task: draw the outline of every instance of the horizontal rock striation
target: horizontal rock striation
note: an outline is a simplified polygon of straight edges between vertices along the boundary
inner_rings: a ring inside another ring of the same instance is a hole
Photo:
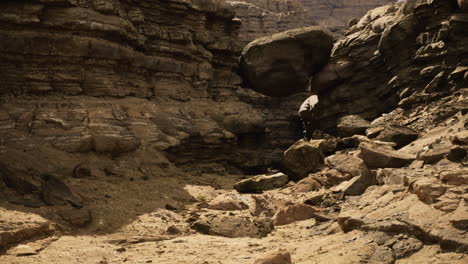
[[[239,33],[239,37],[243,42],[247,43],[257,38],[292,29],[311,25],[307,19],[308,15],[306,11],[299,1],[295,0],[255,0],[233,1],[226,0],[236,14],[236,18],[240,19],[242,23]]]
[[[241,23],[235,16],[230,4],[224,1],[161,1],[141,1],[137,4],[129,1],[76,1],[72,0],[54,1],[50,0],[34,1],[2,1],[0,19],[0,79],[0,132],[3,139],[1,155],[7,157],[12,153],[9,149],[12,143],[37,150],[44,146],[66,153],[81,154],[93,153],[115,157],[138,152],[165,151],[172,162],[181,165],[207,163],[200,169],[226,173],[225,168],[244,169],[267,166],[280,160],[283,150],[294,141],[296,130],[295,104],[288,100],[272,99],[240,87],[241,79],[237,73],[238,60],[244,41],[238,38]],[[269,154],[260,156],[258,152],[266,149]]]

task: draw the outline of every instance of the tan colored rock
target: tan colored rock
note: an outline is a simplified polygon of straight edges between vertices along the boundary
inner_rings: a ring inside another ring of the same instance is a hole
[[[343,117],[338,120],[337,129],[338,134],[342,137],[349,137],[355,135],[360,134],[364,135],[366,130],[370,127],[370,122],[357,115],[349,115]]]
[[[424,202],[430,204],[434,202],[437,198],[441,196],[446,192],[447,188],[446,186],[442,185],[439,181],[434,178],[425,178],[417,180],[412,184],[412,189],[415,194]]]
[[[280,250],[276,251],[270,252],[264,254],[264,256],[254,261],[254,264],[291,264],[291,257],[290,253],[286,250]]]
[[[230,211],[240,210],[244,210],[249,208],[248,203],[249,205],[249,201],[244,197],[236,193],[227,193],[218,196],[208,203],[208,208],[213,210]]]
[[[234,187],[238,192],[243,193],[257,193],[273,189],[282,187],[288,183],[288,176],[282,173],[278,173],[273,175],[263,175],[255,176],[251,178],[243,180],[235,184]]]
[[[323,155],[322,150],[324,146],[324,140],[315,140],[309,141],[299,140],[297,142],[284,152],[284,156],[282,161],[282,165],[284,169],[288,175],[292,180],[299,180],[307,176],[311,172],[318,170],[323,164]]]
[[[440,174],[440,180],[445,183],[452,185],[460,185],[462,186],[468,184],[468,169],[464,168],[460,168],[458,169],[453,169],[449,171],[442,171]]]
[[[191,225],[191,228],[204,234],[228,237],[232,238],[241,237],[249,237],[258,238],[263,237],[273,231],[273,223],[270,219],[263,217],[253,217],[249,214],[237,212],[221,212],[211,211],[200,216],[198,220]]]
[[[380,147],[374,144],[364,142],[359,145],[360,153],[360,158],[365,162],[368,167],[373,168],[395,168],[402,167],[410,163],[416,159],[416,156],[409,154],[401,152]]]
[[[360,159],[351,155],[343,154],[336,154],[325,158],[324,163],[327,166],[333,169],[335,169],[343,173],[347,173],[353,176],[358,176],[363,175],[367,176],[370,172],[365,163]]]
[[[317,210],[312,207],[312,206],[304,204],[297,204],[278,209],[278,210],[273,217],[274,226],[278,226],[290,224],[299,221],[307,220],[316,216]]]
[[[466,201],[462,200],[459,205],[457,209],[451,213],[449,217],[449,221],[457,228],[463,230],[468,230],[468,207],[465,202]]]
[[[53,229],[50,222],[36,214],[26,213],[0,208],[0,248],[5,248],[16,243],[17,243],[37,237],[43,236],[51,233]]]

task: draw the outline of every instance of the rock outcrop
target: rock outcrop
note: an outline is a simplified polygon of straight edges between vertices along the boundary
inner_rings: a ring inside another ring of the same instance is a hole
[[[429,102],[436,101],[445,96],[452,94],[467,85],[463,75],[466,70],[466,37],[466,14],[462,13],[454,1],[405,1],[378,8],[370,11],[349,29],[346,37],[335,44],[329,65],[339,66],[346,62],[350,66],[333,78],[328,78],[335,67],[327,66],[312,79],[312,89],[319,93],[319,103],[315,109],[322,128],[333,130],[336,126],[336,117],[356,114],[368,120],[374,119],[382,113],[393,110],[398,106],[404,109]],[[456,104],[450,109],[464,108]]]

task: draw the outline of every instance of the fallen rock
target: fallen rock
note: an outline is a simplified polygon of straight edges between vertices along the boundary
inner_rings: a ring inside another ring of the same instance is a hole
[[[227,193],[218,196],[214,199],[208,203],[208,209],[226,211],[244,210],[249,208],[247,199],[241,195],[240,195],[236,193]]]
[[[310,176],[303,179],[296,183],[296,184],[293,188],[294,192],[300,193],[303,192],[317,191],[318,190],[322,187],[322,184],[313,177],[311,176]]]
[[[288,176],[282,173],[278,173],[273,175],[261,175],[257,176],[247,179],[241,181],[235,184],[234,187],[238,192],[243,193],[260,193],[264,191],[282,187],[288,183]]]
[[[397,151],[386,148],[381,147],[375,144],[366,142],[362,142],[359,146],[360,153],[360,157],[365,163],[369,168],[397,168],[402,167],[410,163],[416,159],[416,156],[402,152]]]
[[[396,143],[395,148],[398,149],[407,145],[412,142],[418,138],[418,133],[415,131],[409,128],[401,126],[394,125],[390,125],[385,127],[378,133],[378,135],[374,138],[381,141],[392,142]]]
[[[357,115],[349,115],[343,117],[339,119],[337,126],[337,131],[339,136],[344,137],[348,137],[359,134],[364,135],[365,135],[366,130],[370,127],[370,122]]]
[[[370,172],[364,161],[356,157],[346,154],[336,154],[326,158],[324,161],[324,164],[329,167],[337,170],[343,173],[347,173],[353,176],[367,175],[371,173]]]
[[[299,140],[287,150],[285,151],[284,156],[282,161],[282,165],[284,172],[288,175],[291,180],[299,180],[305,177],[310,173],[315,171],[319,169],[323,164],[324,154],[323,156],[322,150],[324,147],[324,140],[310,140],[312,141]]]
[[[260,217],[254,217],[249,214],[243,213],[223,212],[221,213],[209,212],[199,216],[198,220],[191,224],[191,228],[204,234],[211,235],[228,237],[232,238],[239,237],[247,237],[258,238],[263,237],[273,231],[274,227],[273,223],[270,218]]]
[[[446,141],[443,141],[443,142],[431,144],[422,149],[424,150],[418,154],[418,159],[422,160],[427,164],[433,164],[439,161],[449,154],[449,153],[453,147],[453,145]]]
[[[243,76],[251,88],[260,93],[271,96],[285,96],[304,91],[308,82],[309,76],[320,70],[328,62],[333,44],[333,37],[325,30],[319,27],[307,27],[287,31],[258,39],[248,44],[243,50],[240,63],[240,68]]]
[[[279,250],[277,251],[265,253],[266,254],[262,257],[261,257],[254,261],[254,264],[291,264],[291,256],[289,252],[285,250]]]
[[[278,210],[273,217],[273,221],[275,226],[287,225],[288,224],[313,218],[316,216],[316,209],[309,205],[303,204],[297,204],[278,209]]]
[[[51,206],[60,205],[67,205],[69,204],[76,208],[80,208],[83,206],[82,199],[78,196],[63,182],[57,178],[51,175],[47,174],[43,176],[43,180],[41,188],[41,194],[42,198],[47,205],[53,205]]]
[[[73,208],[65,208],[67,209],[62,209],[57,212],[58,215],[73,226],[78,227],[83,227],[90,223],[92,220],[91,212],[89,209],[83,208],[79,209]]]

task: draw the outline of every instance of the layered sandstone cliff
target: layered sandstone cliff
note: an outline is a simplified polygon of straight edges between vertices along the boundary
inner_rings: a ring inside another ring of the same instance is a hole
[[[302,27],[310,25],[308,19],[308,14],[299,1],[295,0],[246,0],[242,1],[227,1],[235,12],[237,18],[241,19],[242,25],[240,29],[239,36],[244,42],[249,42],[257,38],[291,29]]]
[[[299,0],[302,5],[306,10],[308,15],[308,23],[312,23],[332,29],[335,31],[341,31],[347,28],[349,20],[353,18],[361,18],[368,10],[394,2],[395,0],[337,0],[330,1],[328,0]]]
[[[216,171],[220,173],[241,168],[247,170],[269,165],[279,160],[283,149],[292,143],[296,134],[295,104],[287,100],[266,97],[240,87],[241,79],[237,73],[238,58],[244,41],[237,39],[240,23],[231,9],[231,5],[223,1],[141,1],[137,4],[126,1],[46,1],[29,1],[1,2],[0,78],[1,108],[2,157],[15,158],[11,151],[21,146],[28,153],[42,153],[44,148],[64,157],[74,156],[69,164],[51,168],[52,172],[75,166],[90,155],[128,159],[140,155],[153,155],[153,151],[164,151],[171,161],[179,165],[198,164],[201,170]],[[48,154],[38,155],[37,160],[49,160]],[[259,156],[259,150],[268,154]]]

